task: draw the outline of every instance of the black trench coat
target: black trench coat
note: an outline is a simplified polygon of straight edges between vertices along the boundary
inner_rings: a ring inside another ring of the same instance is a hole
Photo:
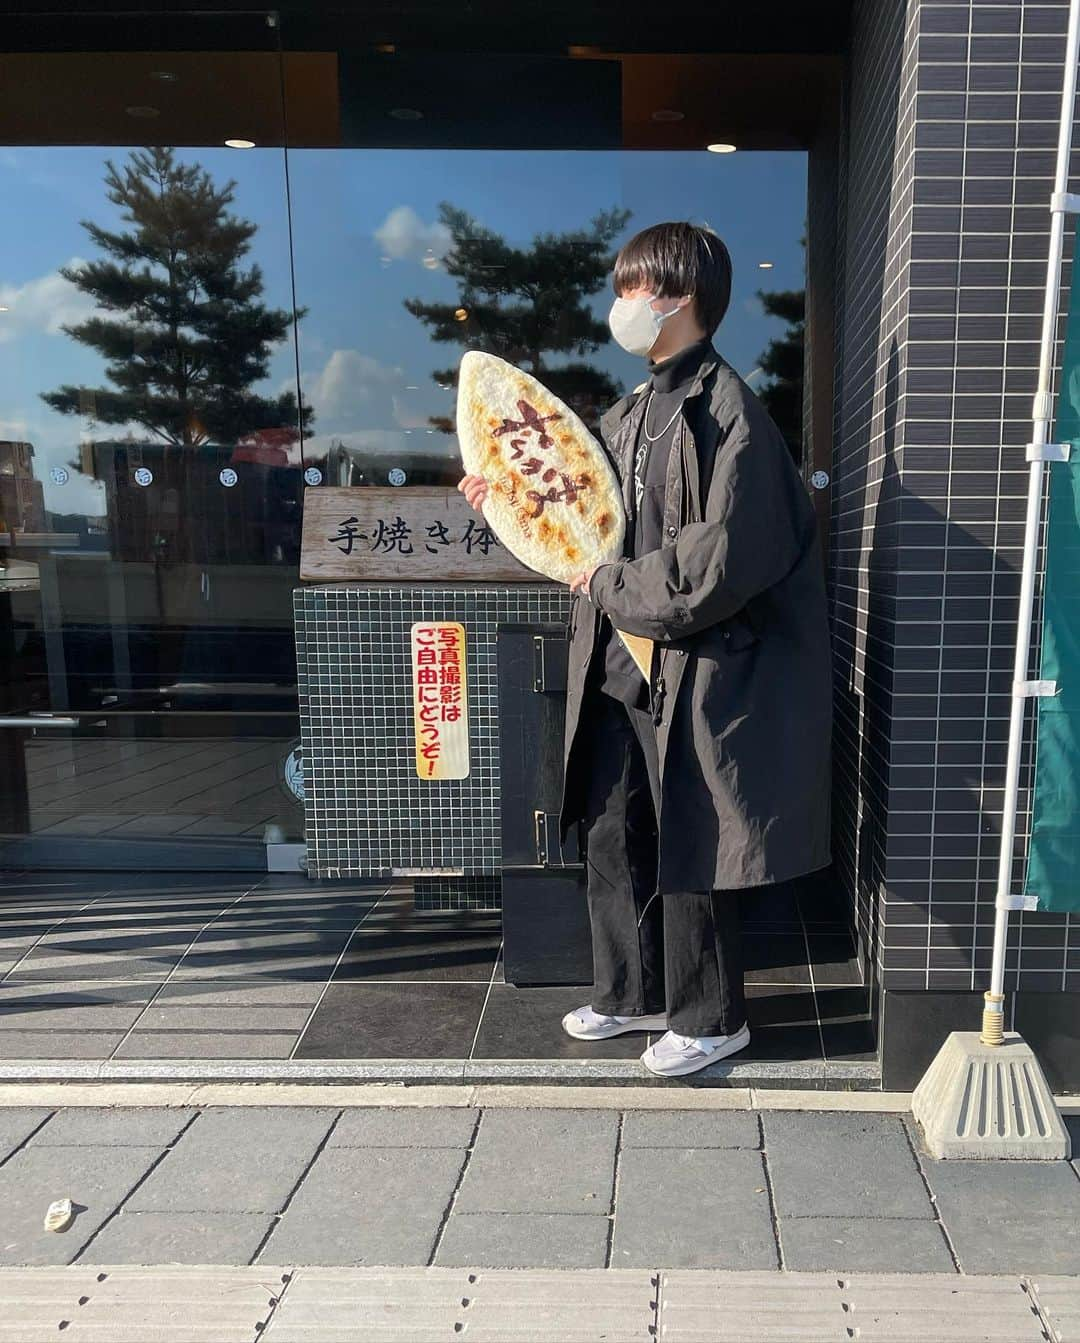
[[[649,701],[656,728],[661,786],[657,886],[658,893],[749,887],[783,881],[830,863],[831,654],[822,556],[813,506],[783,437],[765,408],[736,371],[714,350],[707,354],[684,402],[667,472],[662,548],[649,554],[600,566],[590,581],[590,598],[578,592],[572,602],[560,829],[563,840],[584,811],[582,708],[586,673],[602,618],[610,617],[617,628],[655,640]],[[615,404],[601,420],[601,435],[622,483],[624,502],[629,512],[632,484],[631,457],[646,399],[639,388]]]

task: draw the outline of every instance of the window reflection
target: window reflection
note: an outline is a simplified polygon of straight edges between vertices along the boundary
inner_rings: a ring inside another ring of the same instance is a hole
[[[297,286],[306,314],[299,331],[303,399],[315,411],[314,432],[305,437],[304,459],[318,462],[331,483],[385,485],[395,470],[410,484],[454,484],[462,473],[454,423],[457,364],[466,348],[485,349],[527,369],[573,406],[595,433],[602,412],[645,375],[644,365],[614,346],[607,325],[611,266],[619,246],[646,224],[668,217],[692,218],[718,228],[734,255],[735,275],[731,307],[716,337],[717,348],[756,390],[779,378],[762,376],[770,339],[789,342],[783,366],[792,439],[801,436],[801,308],[804,262],[801,240],[805,201],[805,155],[793,152],[752,154],[718,172],[716,157],[703,151],[665,154],[603,151],[337,150],[290,150]],[[791,292],[774,315],[757,290],[763,281]]]

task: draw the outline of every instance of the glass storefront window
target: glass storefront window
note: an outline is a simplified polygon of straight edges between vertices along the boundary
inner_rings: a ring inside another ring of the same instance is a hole
[[[279,55],[267,15],[251,14],[222,28],[213,14],[187,20],[179,49],[154,49],[156,21],[125,15],[127,50],[115,51],[116,25],[102,19],[91,51],[12,54],[0,58],[7,98],[0,128],[0,229],[6,241],[0,287],[0,558],[0,595],[8,623],[6,701],[0,708],[0,744],[6,757],[5,856],[9,864],[265,866],[264,839],[301,836],[301,810],[277,781],[298,728],[290,601],[299,552],[302,475]]]
[[[263,866],[266,842],[302,839],[302,810],[282,779],[295,778],[298,722],[292,624],[304,490],[322,485],[454,485],[462,472],[454,428],[456,366],[466,348],[491,350],[541,377],[595,428],[604,409],[644,376],[644,365],[615,346],[607,327],[613,255],[636,230],[668,218],[690,219],[718,230],[733,256],[735,282],[716,348],[767,402],[798,456],[801,446],[807,137],[762,132],[731,154],[707,151],[723,58],[395,51],[345,37],[328,43],[299,16],[186,14],[83,18],[68,51],[53,38],[0,57],[7,98],[0,122],[0,557],[5,636],[0,742],[5,768],[0,837],[8,865]],[[745,65],[726,96],[769,85]]]
[[[806,155],[791,151],[726,157],[707,152],[399,150],[294,148],[290,151],[297,289],[307,314],[298,328],[304,398],[314,415],[304,454],[336,484],[365,484],[454,484],[462,471],[453,429],[457,362],[467,348],[485,349],[527,369],[569,402],[595,430],[603,410],[643,377],[641,364],[612,341],[605,319],[612,300],[610,266],[619,246],[641,228],[670,217],[688,218],[718,230],[732,253],[735,276],[731,304],[716,338],[717,349],[753,385],[763,379],[762,357],[772,339],[797,340],[797,377],[801,377],[801,350],[791,323],[769,313],[755,289],[802,291]],[[790,433],[800,434],[801,400],[791,397]]]

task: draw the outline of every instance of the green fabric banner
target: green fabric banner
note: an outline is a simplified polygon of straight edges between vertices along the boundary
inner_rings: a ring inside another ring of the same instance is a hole
[[[1073,269],[1063,360],[1052,441],[1073,444],[1069,461],[1049,464],[1049,501],[1040,678],[1058,682],[1058,695],[1038,698],[1033,820],[1025,893],[1036,896],[1040,911],[1080,911],[1080,264]],[[1080,242],[1080,219],[1076,228]]]

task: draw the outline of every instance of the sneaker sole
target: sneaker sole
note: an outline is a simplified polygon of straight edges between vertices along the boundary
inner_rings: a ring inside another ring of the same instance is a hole
[[[699,1071],[720,1060],[744,1049],[750,1043],[750,1034],[748,1029],[744,1040],[741,1032],[725,1045],[719,1047],[705,1060],[694,1063],[686,1063],[670,1069],[657,1069],[650,1067],[642,1055],[641,1061],[647,1070],[657,1076],[680,1076]]]
[[[579,1032],[571,1029],[563,1022],[563,1030],[573,1038],[585,1040],[596,1040],[610,1038],[625,1033],[654,1031],[667,1029],[667,1020],[666,1015],[639,1018],[632,1021],[609,1028],[600,1033],[591,1033]]]

